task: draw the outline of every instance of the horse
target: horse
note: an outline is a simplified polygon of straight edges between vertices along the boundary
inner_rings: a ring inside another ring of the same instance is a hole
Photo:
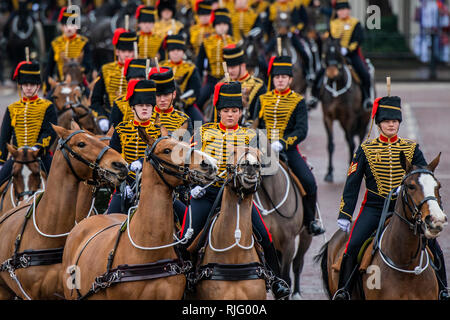
[[[102,133],[97,124],[95,116],[92,112],[92,109],[88,107],[88,103],[87,99],[83,94],[81,86],[76,82],[71,82],[72,78],[69,74],[63,82],[57,82],[50,77],[49,78],[49,82],[52,92],[52,99],[56,107],[58,116],[58,125],[70,130],[71,122],[73,120],[79,125],[81,129],[84,129],[95,134],[102,134]]]
[[[440,154],[425,167],[412,166],[401,151],[400,157],[402,166],[406,173],[402,180],[395,205],[395,210],[386,224],[383,215],[380,221],[380,225],[373,241],[368,245],[359,269],[361,274],[353,291],[352,297],[356,299],[380,300],[385,299],[429,300],[438,298],[438,284],[435,272],[430,266],[431,262],[430,254],[426,247],[427,239],[437,239],[447,222],[447,217],[442,210],[441,199],[439,192],[441,184],[433,174],[440,160]],[[327,243],[321,248],[320,252],[315,258],[315,262],[320,262],[324,286],[329,297],[333,296],[337,289],[339,274],[336,267],[344,251],[349,236],[339,229]],[[374,284],[374,275],[379,277]]]
[[[200,254],[194,278],[195,292],[193,298],[203,300],[217,300],[221,299],[234,300],[241,300],[246,299],[257,300],[266,299],[266,270],[255,247],[252,225],[252,199],[261,179],[261,170],[260,153],[255,149],[248,147],[237,147],[231,155],[232,162],[227,169],[228,177],[225,182],[220,211],[213,219],[210,225],[204,229],[205,237],[200,234],[187,250],[191,252],[200,245],[204,247],[199,250]],[[202,238],[208,238],[204,244]]]
[[[161,137],[157,139],[150,138],[143,128],[138,129],[139,136],[148,146],[143,165],[139,203],[131,218],[131,209],[127,215],[113,214],[92,216],[78,224],[69,234],[63,257],[63,268],[74,272],[61,274],[61,281],[67,283],[76,282],[73,286],[64,288],[65,299],[181,299],[185,289],[186,278],[183,273],[189,268],[188,263],[178,259],[173,246],[181,241],[173,242],[174,224],[172,192],[175,187],[184,183],[195,182],[203,184],[213,180],[217,171],[217,164],[204,153],[193,149],[189,144],[167,136],[168,131],[161,126]],[[78,282],[77,275],[81,276]],[[128,236],[123,235],[126,231]]]
[[[340,52],[340,47],[339,40],[328,38],[325,43],[324,54],[324,63],[326,67],[325,74],[320,92],[319,99],[322,103],[322,110],[325,129],[327,134],[328,166],[327,173],[325,177],[325,182],[333,182],[333,154],[335,146],[334,144],[333,125],[334,120],[338,120],[345,133],[345,137],[348,147],[350,163],[356,147],[354,137],[356,134],[362,142],[366,134],[370,117],[371,109],[363,109],[362,93],[360,87],[353,78],[351,69]]]
[[[272,158],[270,163],[276,165],[267,170],[263,176],[262,182],[254,197],[254,203],[259,210],[264,219],[266,225],[271,232],[274,245],[279,255],[280,262],[281,278],[291,286],[292,284],[290,275],[291,265],[294,275],[294,284],[291,299],[300,299],[300,277],[304,263],[304,257],[312,242],[312,237],[303,225],[303,216],[302,195],[303,191],[285,165],[275,159]],[[297,251],[295,241],[299,236]]]
[[[22,201],[27,202],[30,197],[36,192],[41,189],[45,189],[45,182],[48,174],[42,170],[41,161],[39,157],[39,150],[34,151],[29,147],[26,146],[18,149],[10,144],[7,144],[7,148],[14,161],[11,178],[5,183],[2,189],[0,201],[0,214],[18,206]]]
[[[53,158],[48,178],[45,192],[38,195],[34,194],[33,201],[6,212],[0,218],[0,272],[0,299],[11,299],[16,296],[22,299],[55,299],[63,294],[63,285],[60,280],[59,273],[61,267],[63,249],[68,233],[74,224],[79,180],[88,181],[93,184],[108,183],[117,187],[126,177],[128,172],[126,163],[116,151],[112,150],[96,137],[90,133],[80,130],[74,131],[51,125],[60,138],[59,146]]]

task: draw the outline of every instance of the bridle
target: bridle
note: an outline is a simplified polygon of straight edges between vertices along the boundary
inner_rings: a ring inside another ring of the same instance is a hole
[[[401,184],[401,192],[402,202],[403,206],[407,206],[411,213],[412,214],[411,221],[394,210],[394,214],[395,214],[404,222],[409,226],[411,230],[414,230],[414,234],[423,233],[423,229],[421,227],[423,222],[422,219],[422,208],[425,203],[429,201],[436,201],[442,210],[441,204],[436,196],[428,196],[421,200],[419,204],[416,204],[411,197],[405,187],[405,181],[411,176],[415,174],[426,174],[430,175],[435,179],[434,173],[430,170],[421,168],[422,169],[417,169],[410,172],[403,177]]]
[[[243,185],[238,183],[238,179],[242,179],[246,175],[245,170],[238,170],[243,167],[251,165],[248,161],[241,162],[242,158],[251,152],[247,150],[241,154],[238,160],[235,165],[231,164],[227,164],[226,168],[228,177],[229,177],[229,182],[232,182],[232,188],[242,200],[246,195],[256,192],[260,185],[262,179],[260,174],[258,174],[258,179],[253,189],[247,189],[242,186]],[[258,161],[258,165],[253,165],[251,166],[256,166],[256,169],[261,169],[261,165]]]
[[[186,186],[190,181],[194,180],[196,181],[200,179],[199,174],[189,169],[190,162],[190,158],[195,148],[190,147],[185,157],[183,165],[176,165],[162,159],[154,154],[154,150],[160,141],[171,138],[170,136],[162,136],[157,139],[152,145],[151,147],[146,149],[145,154],[145,159],[152,165],[159,176],[166,186],[172,189],[176,188],[173,186],[165,179],[163,174],[167,174],[171,176],[175,177],[183,181]]]
[[[104,180],[108,181],[108,175],[114,175],[114,173],[106,169],[100,167],[99,163],[105,154],[111,147],[105,145],[100,152],[96,158],[95,162],[91,162],[85,159],[71,148],[67,144],[70,139],[74,136],[80,133],[85,133],[85,130],[78,130],[71,133],[66,139],[62,139],[62,138],[58,141],[58,145],[71,171],[78,181],[83,181],[75,171],[73,167],[69,158],[69,155],[86,165],[93,170],[92,180],[88,180],[87,184],[99,187],[102,183],[98,180]]]

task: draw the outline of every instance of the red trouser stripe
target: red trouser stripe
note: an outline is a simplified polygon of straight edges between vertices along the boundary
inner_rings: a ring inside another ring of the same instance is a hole
[[[182,225],[180,233],[180,235],[183,235],[184,229],[185,228],[187,213],[188,215],[189,206],[186,206],[186,207],[185,211]],[[190,199],[192,199],[192,196],[190,196]]]
[[[271,241],[272,243],[272,236],[267,227],[260,212],[258,208],[255,204],[253,200],[253,205],[254,205],[264,226],[269,236],[270,243]]]
[[[365,194],[364,199],[361,206],[360,211],[354,223],[353,224],[352,231],[351,229],[350,235],[348,241],[346,245],[345,253],[347,253],[347,249],[351,238],[352,236],[353,230],[355,226],[357,221],[363,210],[366,202],[367,200],[367,196],[368,190],[366,190]]]

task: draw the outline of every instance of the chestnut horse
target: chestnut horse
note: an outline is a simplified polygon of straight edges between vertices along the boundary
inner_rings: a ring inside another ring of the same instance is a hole
[[[130,210],[128,215],[114,214],[92,216],[78,224],[69,234],[63,256],[63,271],[61,281],[67,284],[64,289],[64,294],[67,299],[181,299],[185,290],[186,278],[184,273],[188,265],[179,259],[173,246],[178,242],[173,242],[174,232],[174,223],[172,191],[176,186],[189,182],[204,184],[214,179],[217,169],[215,162],[203,152],[196,151],[187,144],[167,136],[167,130],[162,126],[162,137],[156,140],[152,138],[140,127],[138,131],[141,138],[148,146],[142,172],[140,198],[139,204],[131,219]]]
[[[34,193],[41,189],[45,190],[45,182],[48,175],[42,169],[39,156],[39,150],[34,151],[29,147],[23,147],[18,149],[8,143],[6,147],[14,160],[11,177],[2,187],[2,191],[0,191],[0,213],[5,212],[17,206],[22,201],[26,202]]]
[[[23,299],[55,299],[63,294],[63,286],[59,278],[63,248],[68,233],[74,224],[79,179],[99,183],[109,183],[113,185],[118,185],[127,177],[127,165],[119,153],[106,147],[98,138],[81,130],[75,131],[52,125],[54,129],[60,138],[59,146],[54,156],[45,192],[38,197],[33,196],[33,201],[6,212],[0,218],[0,277],[0,299],[10,299],[16,296]]]
[[[377,233],[375,251],[372,250],[373,244],[369,246],[365,256],[369,259],[366,265],[370,264],[366,273],[362,273],[360,280],[354,287],[352,297],[357,299],[384,300],[395,300],[399,299],[414,300],[423,300],[438,299],[438,282],[430,261],[431,257],[425,246],[427,239],[434,239],[438,237],[447,223],[447,218],[442,209],[439,191],[441,185],[434,175],[434,171],[439,162],[440,155],[425,167],[421,168],[410,164],[402,152],[400,158],[406,174],[403,179],[393,214],[386,226]],[[331,298],[337,290],[339,274],[332,266],[337,264],[344,251],[349,236],[339,229],[322,248],[320,253],[316,257],[316,261],[321,261],[322,276],[327,293]],[[380,223],[384,224],[383,218]]]
[[[328,182],[333,182],[333,163],[332,159],[335,146],[334,144],[333,125],[334,120],[338,120],[345,134],[345,138],[348,144],[349,158],[349,164],[356,147],[353,136],[358,135],[361,143],[362,143],[367,131],[367,126],[369,122],[371,109],[363,109],[362,93],[360,87],[353,78],[350,67],[341,54],[339,40],[328,38],[325,43],[324,48],[324,64],[326,68],[322,86],[319,97],[322,103],[323,120],[327,135],[328,163],[327,173],[324,180]]]
[[[210,227],[202,231],[208,234],[203,257],[199,258],[195,279],[196,287],[194,297],[200,300],[237,300],[248,299],[257,300],[266,299],[266,285],[265,278],[267,274],[254,245],[254,240],[252,224],[252,199],[261,179],[261,168],[260,155],[257,150],[249,147],[237,147],[232,155],[233,163],[228,165],[228,177],[225,182],[220,212],[212,221]],[[191,245],[188,250],[191,251],[197,244],[201,235]]]

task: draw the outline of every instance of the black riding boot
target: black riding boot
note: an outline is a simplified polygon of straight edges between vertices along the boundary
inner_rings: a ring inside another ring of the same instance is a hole
[[[292,293],[288,285],[281,277],[281,272],[279,263],[275,248],[271,242],[270,244],[264,248],[264,255],[266,260],[267,266],[271,269],[275,276],[275,278],[272,283],[271,289],[274,296],[276,300],[284,299],[288,297]]]
[[[306,194],[302,199],[304,211],[304,224],[307,229],[309,234],[316,236],[324,233],[326,231],[319,224],[315,218],[316,212],[316,208],[317,194]]]
[[[341,264],[339,275],[338,289],[334,295],[332,300],[350,300],[353,286],[354,278],[354,271],[357,266],[353,257],[345,253],[344,252],[343,258]]]

